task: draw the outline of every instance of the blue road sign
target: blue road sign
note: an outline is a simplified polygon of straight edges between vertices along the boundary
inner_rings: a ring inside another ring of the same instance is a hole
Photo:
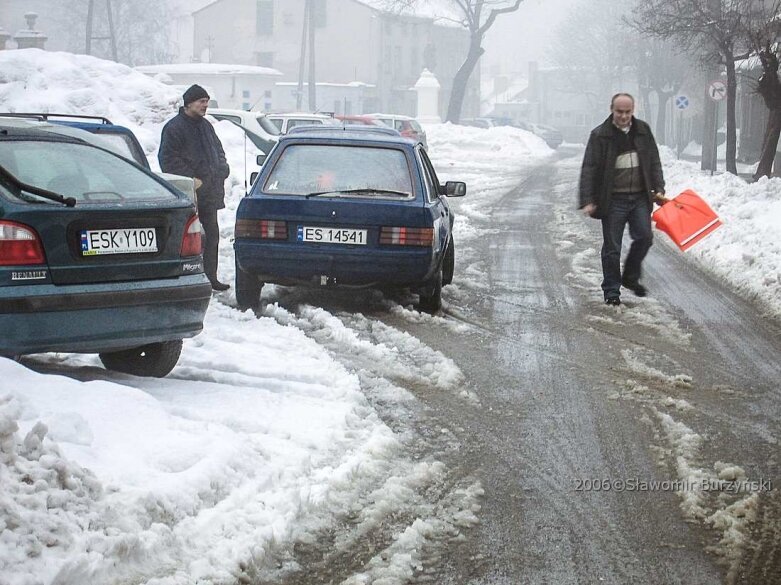
[[[675,107],[680,110],[683,110],[689,107],[690,103],[688,97],[684,95],[680,95],[675,97]]]

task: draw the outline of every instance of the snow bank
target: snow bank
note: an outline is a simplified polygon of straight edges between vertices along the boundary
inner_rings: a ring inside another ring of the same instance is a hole
[[[754,183],[748,183],[743,179],[728,173],[710,175],[702,171],[694,163],[676,160],[668,149],[663,149],[663,161],[668,195],[673,196],[690,187],[702,196],[722,219],[724,225],[686,252],[692,259],[730,283],[746,297],[755,299],[767,307],[776,318],[781,317],[781,240],[778,236],[781,223],[781,178],[763,178]]]
[[[176,111],[177,91],[127,66],[89,56],[60,52],[51,52],[38,49],[0,51],[0,110],[15,112],[74,113],[107,117],[114,123],[132,128],[148,155],[156,149],[161,125]]]

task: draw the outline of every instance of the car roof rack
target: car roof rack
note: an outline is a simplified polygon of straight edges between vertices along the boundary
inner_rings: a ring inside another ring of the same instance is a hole
[[[99,121],[103,124],[108,125],[114,125],[107,117],[99,116],[72,114],[44,113],[20,113],[0,112],[0,117],[32,119],[39,121],[47,121],[51,118],[59,118],[57,119],[67,118],[79,120],[92,120]]]
[[[303,133],[336,133],[340,131],[383,134],[391,136],[401,136],[399,132],[393,128],[382,126],[371,126],[359,124],[346,124],[344,125],[300,125],[288,130],[287,135]]]

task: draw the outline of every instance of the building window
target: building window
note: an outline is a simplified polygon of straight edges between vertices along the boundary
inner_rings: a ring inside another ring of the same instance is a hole
[[[270,99],[271,99],[272,95],[272,94],[271,90],[265,90],[264,93],[264,97]]]
[[[266,36],[273,34],[273,28],[274,6],[273,0],[257,0],[256,27],[256,34]]]
[[[242,98],[247,99],[251,98],[250,97],[250,91],[248,90],[242,90]]]
[[[420,72],[419,62],[418,57],[418,53],[413,45],[410,52],[410,58],[411,74],[415,75]]]
[[[394,75],[403,75],[402,54],[402,50],[400,46],[396,46],[394,49]]]
[[[258,52],[256,55],[257,65],[264,67],[273,67],[274,59],[274,52]]]

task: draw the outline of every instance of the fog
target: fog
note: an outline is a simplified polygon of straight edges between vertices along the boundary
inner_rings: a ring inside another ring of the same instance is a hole
[[[524,0],[516,12],[500,15],[482,41],[484,53],[462,87],[455,80],[469,53],[469,32],[460,25],[465,20],[456,0],[313,0],[313,52],[305,33],[304,0],[112,0],[115,43],[110,44],[105,0],[95,0],[91,47],[87,52],[87,8],[91,0],[0,0],[0,38],[9,50],[17,47],[19,32],[30,31],[23,15],[31,11],[39,14],[31,30],[47,50],[90,54],[134,66],[158,67],[167,64],[217,63],[234,66],[264,67],[267,71],[253,70],[254,79],[204,76],[204,71],[186,73],[148,69],[144,72],[167,84],[184,85],[196,82],[213,87],[218,105],[229,108],[277,110],[305,109],[353,115],[380,111],[421,117],[420,94],[414,88],[425,68],[433,73],[439,86],[434,113],[424,113],[431,120],[470,122],[484,116],[510,123],[530,122],[559,128],[568,142],[584,143],[589,131],[608,114],[610,95],[621,90],[636,95],[636,114],[650,122],[660,142],[676,148],[679,155],[693,143],[702,143],[702,125],[713,107],[705,90],[723,72],[702,66],[703,47],[698,55],[684,53],[675,40],[665,43],[639,34],[622,21],[622,10],[641,11],[649,2],[616,2],[612,0]],[[757,100],[757,106],[743,106],[744,111],[760,113],[744,123],[741,157],[749,161],[758,159],[766,113],[762,101],[746,86],[737,93],[739,100]],[[726,108],[720,108],[718,125],[727,126]],[[511,0],[500,0],[492,6],[507,6]],[[302,62],[302,38],[306,45]]]

